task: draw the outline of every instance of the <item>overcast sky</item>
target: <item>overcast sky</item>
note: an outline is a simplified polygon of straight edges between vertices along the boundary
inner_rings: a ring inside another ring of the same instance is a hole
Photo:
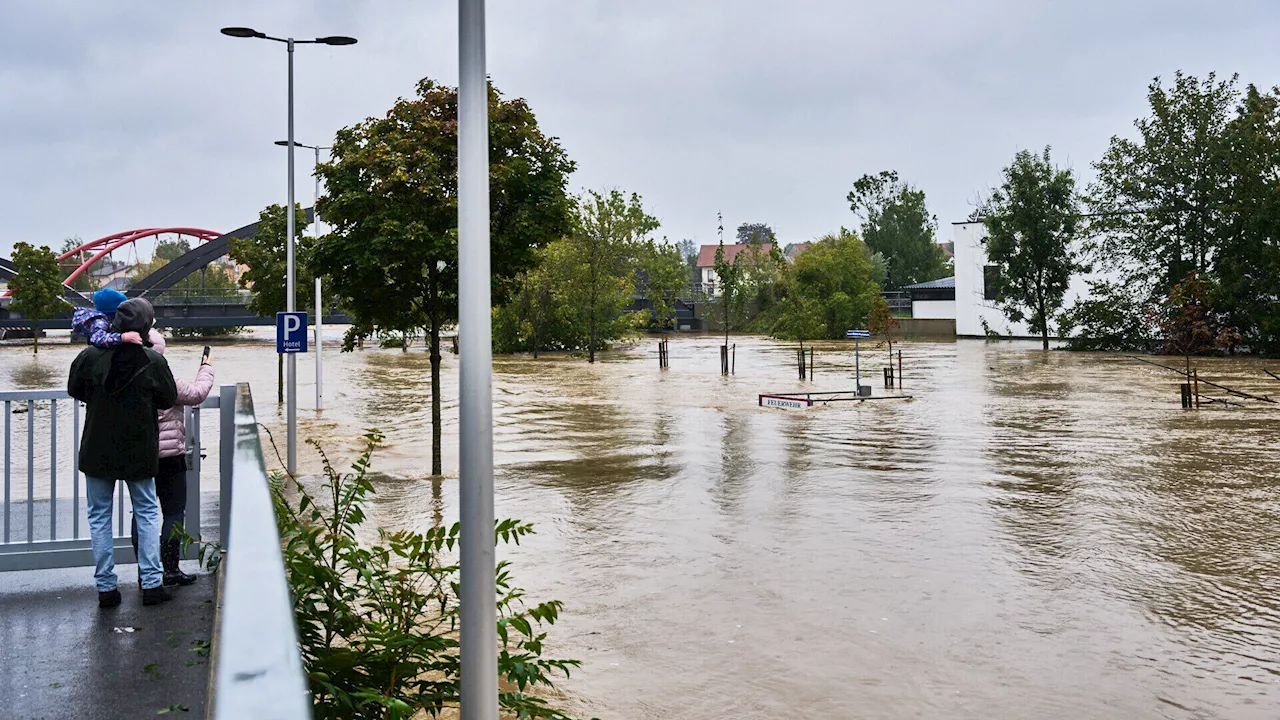
[[[1131,133],[1133,120],[1145,112],[1145,86],[1158,74],[1219,72],[1267,87],[1280,83],[1280,3],[1263,1],[793,0],[489,0],[488,69],[502,93],[527,98],[546,133],[556,135],[578,166],[571,189],[615,187],[642,194],[668,238],[715,243],[717,210],[729,232],[741,222],[769,222],[784,242],[802,241],[855,222],[844,196],[859,175],[891,168],[925,191],[945,241],[1017,150],[1053,145],[1055,158],[1085,178],[1112,135]],[[456,4],[453,0],[141,2],[129,1],[2,0],[0,15],[0,255],[19,239],[57,247],[67,235],[89,239],[137,227],[192,226],[226,232],[254,220],[262,206],[285,200],[285,150],[271,144],[285,135],[285,54],[282,44],[222,37],[221,26],[246,25],[277,36],[355,35],[360,43],[350,47],[301,46],[296,53],[297,141],[327,145],[335,130],[384,111],[425,75],[456,85]],[[310,152],[299,157],[299,201],[311,204]]]

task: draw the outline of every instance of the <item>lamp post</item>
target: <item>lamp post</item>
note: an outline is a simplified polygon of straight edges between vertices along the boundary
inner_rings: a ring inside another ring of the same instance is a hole
[[[459,330],[460,373],[459,478],[461,535],[460,552],[460,707],[462,720],[498,720],[498,696],[495,582],[491,313],[490,278],[490,220],[488,130],[488,94],[485,64],[485,0],[459,0],[458,184]]]
[[[265,39],[286,44],[288,61],[288,130],[286,143],[288,152],[287,231],[286,288],[288,313],[296,310],[294,247],[295,243],[294,150],[293,56],[295,44],[321,44],[337,46],[356,44],[356,38],[344,36],[330,36],[307,40],[273,37],[247,27],[227,27],[221,29],[221,33],[232,37]],[[286,469],[291,475],[296,471],[297,439],[296,356],[292,352],[287,357],[286,375],[287,453]]]
[[[315,334],[314,347],[316,362],[316,410],[323,410],[323,375],[322,352],[322,280],[318,275],[315,279],[315,310],[314,330]],[[318,212],[318,198],[319,184],[318,167],[321,150],[330,150],[332,146],[314,146],[295,142],[293,146],[313,149],[315,153],[315,160],[313,172],[314,182],[313,205],[313,235],[318,241],[319,233],[320,216]],[[276,146],[289,146],[289,141],[275,141]]]

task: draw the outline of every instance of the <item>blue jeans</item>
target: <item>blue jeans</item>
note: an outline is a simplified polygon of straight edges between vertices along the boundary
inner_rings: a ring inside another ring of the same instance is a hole
[[[117,577],[114,571],[114,542],[112,526],[113,498],[116,481],[86,476],[86,491],[92,550],[95,563],[95,581],[99,592],[107,592],[117,587]],[[138,559],[139,573],[143,589],[161,586],[163,577],[159,549],[160,511],[153,478],[127,481],[134,518],[138,527],[139,544]]]

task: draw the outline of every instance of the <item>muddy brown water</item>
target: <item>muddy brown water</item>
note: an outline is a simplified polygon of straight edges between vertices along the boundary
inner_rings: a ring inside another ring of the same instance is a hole
[[[585,662],[562,689],[573,711],[609,718],[1280,718],[1280,411],[1271,406],[1180,411],[1175,375],[1117,355],[1041,352],[1033,343],[904,343],[905,389],[916,398],[789,411],[758,408],[759,392],[851,389],[854,359],[847,344],[819,344],[815,381],[796,380],[794,347],[758,338],[737,337],[736,376],[720,378],[716,338],[681,336],[671,342],[671,368],[659,371],[654,340],[606,353],[597,365],[564,355],[495,358],[497,514],[535,522],[538,535],[503,553],[532,598],[564,600],[564,618],[551,631],[551,652]],[[380,525],[421,528],[456,518],[457,357],[445,358],[445,479],[428,479],[430,398],[428,357],[419,348],[326,355],[327,409],[314,411],[313,356],[299,359],[300,430],[322,441],[333,456],[349,460],[363,428],[380,427],[388,437],[373,463],[380,476],[372,516]],[[214,347],[219,382],[250,381],[259,417],[283,444],[283,416],[274,399],[275,359],[266,334]],[[22,348],[0,347],[0,383],[7,389],[61,385],[75,349],[50,342],[35,361]],[[1280,385],[1261,372],[1280,365],[1248,359],[1201,359],[1201,376],[1280,396]],[[168,354],[177,373],[194,375],[201,346],[174,344]],[[863,355],[864,378],[881,395],[883,352],[872,348]],[[216,488],[216,446],[206,467],[205,489]],[[300,445],[302,470],[317,471],[315,453]],[[216,420],[205,418],[207,437],[216,437]]]

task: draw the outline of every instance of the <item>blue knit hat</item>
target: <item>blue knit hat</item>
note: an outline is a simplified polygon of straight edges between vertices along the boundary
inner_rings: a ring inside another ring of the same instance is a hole
[[[112,288],[105,288],[94,293],[93,297],[94,301],[95,309],[107,315],[113,315],[116,311],[119,305],[128,298],[122,293]]]

